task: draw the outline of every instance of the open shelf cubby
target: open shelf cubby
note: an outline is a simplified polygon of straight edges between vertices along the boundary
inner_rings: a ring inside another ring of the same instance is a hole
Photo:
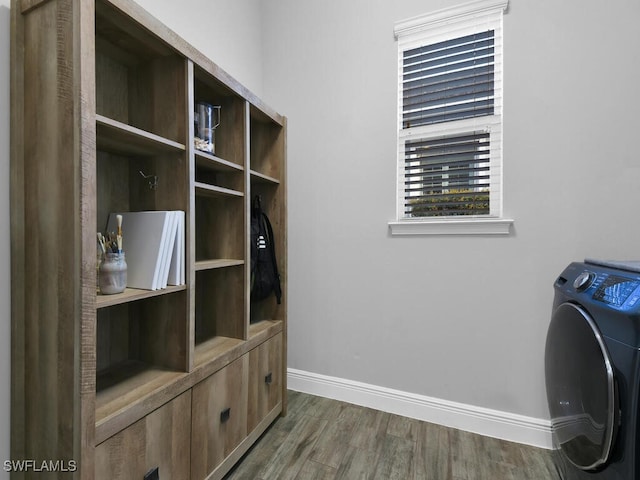
[[[195,300],[195,340],[196,348],[201,344],[215,337],[227,337],[239,339],[246,339],[245,312],[245,270],[244,265],[234,265],[196,271]]]
[[[215,128],[214,139],[214,152],[204,152],[205,154],[209,153],[231,164],[243,167],[245,159],[245,118],[246,102],[221,82],[199,68],[195,68],[194,77],[194,110],[198,103],[203,103],[219,107],[219,125]]]

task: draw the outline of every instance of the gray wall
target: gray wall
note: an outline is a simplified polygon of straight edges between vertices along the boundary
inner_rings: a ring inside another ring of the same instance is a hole
[[[261,53],[262,27],[261,0],[183,0],[179,1],[163,0],[134,0],[139,4],[237,79],[246,87],[257,95],[262,96],[262,58]]]
[[[640,166],[629,146],[640,126],[637,114],[640,67],[633,56],[640,37],[635,21],[640,17],[640,4],[634,0],[598,1],[511,0],[505,20],[505,213],[516,220],[513,234],[507,238],[463,237],[389,238],[387,227],[395,212],[395,170],[396,46],[393,36],[393,22],[460,2],[453,0],[324,0],[320,2],[293,0],[186,0],[138,1],[289,119],[289,366],[296,369],[539,418],[547,418],[542,363],[554,278],[569,261],[585,257],[638,258],[640,227],[634,220],[640,197]],[[9,223],[8,10],[9,0],[0,0],[0,225]],[[9,251],[0,249],[0,385],[0,461],[9,457]]]
[[[548,418],[544,388],[543,357],[555,277],[570,261],[593,257],[640,258],[640,229],[637,207],[640,202],[640,163],[631,145],[640,128],[638,93],[640,70],[636,49],[640,42],[640,3],[634,0],[611,2],[596,1],[512,0],[505,18],[504,145],[505,215],[515,219],[513,234],[507,238],[467,237],[390,238],[386,225],[395,215],[396,129],[396,45],[393,35],[394,22],[463,2],[456,0],[326,0],[322,1],[264,0],[263,80],[266,100],[289,117],[289,367],[452,401],[540,418]]]

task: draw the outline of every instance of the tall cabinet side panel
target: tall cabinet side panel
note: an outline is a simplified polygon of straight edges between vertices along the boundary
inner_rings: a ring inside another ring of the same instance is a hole
[[[15,458],[50,459],[76,463],[78,475],[92,477],[94,453],[85,447],[92,442],[94,383],[90,359],[94,358],[95,290],[95,249],[90,248],[83,225],[94,216],[95,164],[94,72],[92,52],[93,30],[93,3],[60,0],[42,3],[27,11],[21,11],[19,1],[12,4],[12,22],[15,44],[12,48],[12,90],[17,96],[12,102],[12,255],[15,261],[12,284],[13,384],[12,454]]]
[[[24,67],[24,28],[22,16],[19,10],[19,0],[11,0],[11,35],[10,58],[11,66],[10,89],[11,124],[10,141],[10,153],[11,157],[10,172],[11,179],[10,198],[11,262],[11,389],[11,443],[10,452],[11,458],[25,458],[25,400],[24,395],[25,371],[24,350],[25,322],[17,320],[25,317],[25,279],[24,262],[25,254],[24,243],[25,228],[24,205],[24,167],[23,163],[24,139],[22,124],[24,105],[23,73]]]

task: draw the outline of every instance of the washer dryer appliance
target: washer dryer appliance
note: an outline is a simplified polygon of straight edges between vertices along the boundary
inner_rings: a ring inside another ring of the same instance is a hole
[[[639,398],[640,376],[640,262],[588,260],[572,263],[556,278],[552,316],[546,340],[545,361],[546,387],[552,426],[558,448],[556,457],[558,470],[564,480],[640,480],[640,453]]]

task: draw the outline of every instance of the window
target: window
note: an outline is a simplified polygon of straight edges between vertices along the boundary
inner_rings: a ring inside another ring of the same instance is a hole
[[[430,233],[508,233],[512,220],[502,218],[502,15],[508,0],[480,0],[451,9],[444,10],[396,24],[395,32],[398,42],[399,61],[397,221],[389,223],[393,234]]]

